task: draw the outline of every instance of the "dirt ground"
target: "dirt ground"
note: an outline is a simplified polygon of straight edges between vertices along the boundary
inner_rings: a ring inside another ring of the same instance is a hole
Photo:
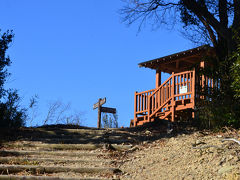
[[[25,128],[15,131],[7,131],[5,135],[0,136],[0,178],[10,178],[15,175],[18,179],[31,178],[43,178],[48,179],[52,177],[60,178],[66,180],[70,178],[80,179],[79,178],[136,180],[212,180],[240,180],[240,130],[225,128],[221,132],[201,131],[197,130],[192,127],[183,126],[179,126],[170,132],[164,124],[150,124],[145,126],[134,128],[106,129],[99,129],[83,127],[65,127]],[[65,170],[49,173],[42,172],[36,173],[27,167],[30,165],[38,169],[40,165],[45,168],[55,167],[60,169],[67,168],[84,168],[84,172],[69,172]],[[7,167],[18,168],[19,164],[23,170],[11,173]],[[103,170],[96,172],[96,168],[103,168]],[[110,173],[108,169],[113,169]],[[122,147],[117,150],[116,147]]]
[[[137,179],[141,180],[146,179],[165,180],[194,180],[192,179],[200,180],[204,179],[209,180],[209,179],[218,180],[222,179],[233,180],[240,180],[240,144],[233,141],[221,141],[226,138],[234,138],[239,141],[240,131],[234,131],[227,131],[224,133],[219,133],[203,132],[197,131],[190,134],[182,134],[172,137],[163,138],[150,142],[146,141],[141,145],[138,146],[139,149],[133,153],[128,155],[120,169],[125,172],[121,179]],[[147,130],[146,132],[150,137],[152,132]]]

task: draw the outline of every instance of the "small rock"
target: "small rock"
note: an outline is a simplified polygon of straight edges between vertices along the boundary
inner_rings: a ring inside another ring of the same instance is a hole
[[[224,156],[219,163],[219,165],[221,165],[226,162],[226,158]]]
[[[240,160],[239,157],[235,156],[233,159],[233,161],[238,162]]]
[[[146,141],[143,141],[143,143],[144,145],[150,142]]]
[[[200,140],[196,140],[195,145],[198,145],[202,143]]]
[[[230,171],[235,167],[231,166],[225,166],[221,168],[217,171],[219,172],[217,173],[222,174]]]
[[[227,161],[229,161],[233,159],[235,157],[233,155],[229,155],[227,158]]]
[[[206,144],[206,143],[199,140],[196,140],[195,144],[194,145],[196,146],[202,144]]]
[[[150,135],[151,133],[151,131],[147,130],[146,129],[145,134]]]

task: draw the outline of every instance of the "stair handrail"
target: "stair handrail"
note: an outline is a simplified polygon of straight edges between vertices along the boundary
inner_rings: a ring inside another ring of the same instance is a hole
[[[149,97],[148,95],[148,113],[149,119],[152,115],[152,113],[156,112],[152,110],[152,111],[151,113],[151,108],[150,101],[153,96],[162,88],[174,77],[174,73],[172,73],[172,75],[166,80],[165,80],[163,84],[162,84],[157,88],[156,89]],[[164,103],[170,100],[168,99],[171,99],[173,95],[172,93],[171,96],[168,98],[161,104],[160,105],[158,108],[162,107],[162,104],[166,104]]]
[[[157,88],[155,90],[149,97],[150,98],[152,96],[160,89],[172,78],[173,74],[166,80],[165,80],[163,84],[162,84]]]

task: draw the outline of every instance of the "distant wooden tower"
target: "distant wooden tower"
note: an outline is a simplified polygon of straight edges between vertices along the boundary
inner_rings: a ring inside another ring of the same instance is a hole
[[[193,118],[195,116],[194,112],[197,99],[198,95],[196,91],[196,86],[198,85],[201,87],[208,86],[213,87],[213,80],[203,76],[196,77],[196,73],[200,68],[193,68],[197,66],[203,68],[206,66],[206,62],[203,60],[206,55],[213,55],[214,53],[213,48],[207,45],[205,45],[196,48],[174,54],[167,56],[144,62],[140,63],[139,66],[156,70],[156,85],[155,89],[150,90],[142,92],[135,92],[134,109],[134,119],[131,121],[130,126],[137,126],[141,125],[145,123],[154,121],[158,119],[166,119],[173,122],[187,115]],[[161,72],[172,74],[165,82],[161,83]]]

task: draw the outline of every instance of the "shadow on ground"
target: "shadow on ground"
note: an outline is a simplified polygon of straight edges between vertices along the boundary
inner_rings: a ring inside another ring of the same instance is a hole
[[[90,128],[88,127],[69,125],[48,125],[35,128],[25,128],[27,127],[16,129],[0,129],[0,139],[1,137],[0,145],[5,142],[9,142],[13,141],[22,140],[33,142],[39,142],[53,144],[140,144],[146,141],[151,142],[163,138],[170,138],[176,136],[180,134],[190,134],[197,130],[188,123],[177,123],[173,126],[173,130],[169,129],[167,121],[157,121],[150,123],[144,124],[143,126],[131,128],[105,129]]]

